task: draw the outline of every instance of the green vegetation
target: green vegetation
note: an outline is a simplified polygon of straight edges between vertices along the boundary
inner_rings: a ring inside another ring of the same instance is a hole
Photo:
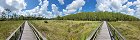
[[[73,14],[61,17],[59,16],[56,18],[53,19],[64,20],[83,20],[96,21],[100,21],[104,20],[109,21],[135,21],[139,20],[139,19],[133,16],[128,15],[120,13],[108,12],[80,12],[82,13]]]
[[[20,20],[32,20],[31,23],[44,35],[50,40],[85,40],[85,39],[89,34],[91,31],[92,30],[93,30],[100,25],[100,22],[97,21],[104,21],[102,20],[109,21],[126,21],[124,22],[109,22],[114,26],[116,26],[114,27],[128,39],[126,40],[140,40],[140,35],[137,33],[140,33],[140,26],[139,28],[140,21],[139,21],[140,19],[133,16],[128,15],[120,13],[108,12],[83,12],[75,14],[68,15],[64,16],[60,17],[62,16],[59,16],[55,18],[48,19],[44,17],[43,17],[40,15],[31,15],[29,14],[28,16],[18,15],[15,13],[11,13],[12,12],[8,9],[5,9],[5,11],[3,11],[0,17],[0,40],[3,40],[7,38],[10,34],[11,32],[12,34],[12,30],[13,31],[24,21],[17,21]],[[18,20],[16,21],[10,21],[12,20]],[[44,21],[44,20],[48,20],[49,21]],[[74,20],[76,21],[71,21]],[[9,14],[10,13],[10,16]]]
[[[46,23],[48,23],[48,21],[43,21]]]
[[[139,35],[140,31],[140,21],[122,21],[118,22],[109,22],[123,35],[126,39],[127,40],[140,40],[140,33]]]
[[[140,19],[136,18],[136,17],[124,14],[120,13],[119,13],[115,12],[117,13],[113,12],[83,12],[69,15],[64,16],[60,17],[62,16],[56,16],[58,17],[49,19],[40,15],[31,15],[29,14],[28,16],[18,15],[16,13],[12,13],[11,15],[8,14],[12,12],[8,9],[5,9],[5,11],[3,11],[1,17],[0,16],[0,21],[11,20],[57,20],[55,19],[60,20],[84,20],[88,21],[86,20],[91,21],[104,21],[102,20],[111,21],[135,21],[140,20]]]
[[[9,35],[10,37],[10,35],[14,30],[20,26],[20,23],[21,25],[23,21],[0,21],[0,40],[5,40]]]
[[[18,14],[13,12],[9,9],[4,9],[4,10],[0,16],[0,21],[13,20],[41,20],[48,19],[40,15],[32,15],[28,14],[28,16],[18,15]]]
[[[101,23],[97,21],[77,21],[63,20],[50,20],[46,21],[49,23],[45,23],[44,20],[32,20],[31,23],[44,35],[50,40],[85,40],[85,38],[89,35],[91,31],[98,27]]]

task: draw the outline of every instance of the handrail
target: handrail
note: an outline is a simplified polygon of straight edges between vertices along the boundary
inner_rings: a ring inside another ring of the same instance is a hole
[[[112,40],[127,40],[114,28],[108,21],[107,24],[108,22],[108,27],[110,34]]]
[[[87,38],[86,40],[90,40],[94,39],[95,40],[96,37],[98,32],[99,32],[101,27],[103,23],[103,21],[98,28],[97,28],[92,32],[90,34]]]
[[[24,27],[25,22],[23,22],[13,33],[5,40],[17,40],[21,39],[21,37]]]
[[[33,31],[36,36],[37,39],[40,40],[47,40],[35,27],[29,22],[28,22],[30,27],[31,27]]]

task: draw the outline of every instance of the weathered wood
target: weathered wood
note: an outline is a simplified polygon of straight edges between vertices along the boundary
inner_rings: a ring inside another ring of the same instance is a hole
[[[43,36],[42,35],[30,22],[27,21],[23,22],[11,35],[5,40],[48,40]]]
[[[37,39],[33,31],[30,26],[29,26],[27,21],[26,20],[23,32],[21,38],[21,40],[37,40]]]
[[[42,35],[30,22],[28,22],[30,26],[34,32],[38,40],[47,40],[47,38]]]
[[[118,39],[119,40],[126,40],[124,36],[120,35],[122,34],[118,32],[117,29],[115,29],[109,22],[108,24],[110,32],[110,33],[114,33],[115,34],[111,34],[111,36],[112,40]]]
[[[20,37],[24,28],[23,29],[24,25],[25,22],[24,22],[12,33],[11,34],[6,40],[16,40],[20,39]],[[16,31],[20,31],[20,33],[19,33]],[[18,33],[19,35],[16,34]]]
[[[96,40],[111,40],[111,39],[107,25],[106,21],[102,21],[104,22],[98,35],[97,36]]]
[[[102,26],[103,22],[102,22],[99,27],[98,26],[95,30],[91,31],[90,35],[85,39],[88,40],[95,39],[97,35],[100,30],[101,26]]]

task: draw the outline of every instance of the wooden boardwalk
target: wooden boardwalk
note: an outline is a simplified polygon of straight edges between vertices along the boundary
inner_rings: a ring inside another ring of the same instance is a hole
[[[33,31],[30,26],[29,27],[27,20],[24,25],[25,25],[24,28],[23,33],[21,37],[21,40],[37,40],[37,39]]]
[[[97,33],[97,37],[96,40],[111,40],[111,39],[107,25],[106,21],[104,21],[99,33],[98,35]]]

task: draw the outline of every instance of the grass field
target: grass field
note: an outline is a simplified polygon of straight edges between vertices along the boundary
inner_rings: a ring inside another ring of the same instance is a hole
[[[23,21],[0,21],[0,40],[6,40],[6,39],[10,34],[11,33],[18,27],[19,27],[20,23],[21,25]]]
[[[31,23],[44,35],[50,40],[85,40],[85,39],[89,34],[91,31],[92,30],[93,30],[99,26],[100,24],[100,22],[94,21],[72,21],[68,20],[70,21],[64,20],[65,21],[59,20],[48,20],[48,23],[44,23],[44,21],[43,20],[39,20],[35,21],[37,20],[32,20]]]
[[[109,22],[123,35],[126,39],[127,40],[140,40],[140,21],[125,21],[123,22]]]

